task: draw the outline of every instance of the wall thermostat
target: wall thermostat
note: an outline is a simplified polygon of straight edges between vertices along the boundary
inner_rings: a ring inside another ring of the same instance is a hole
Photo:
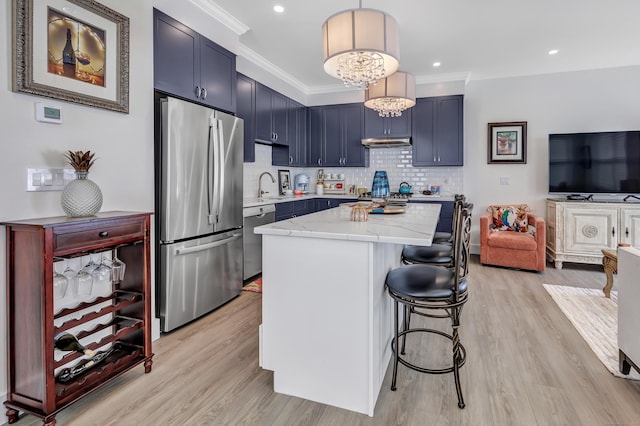
[[[61,108],[57,106],[49,105],[42,103],[36,103],[36,120],[41,122],[45,122],[58,124],[62,124],[62,113]]]

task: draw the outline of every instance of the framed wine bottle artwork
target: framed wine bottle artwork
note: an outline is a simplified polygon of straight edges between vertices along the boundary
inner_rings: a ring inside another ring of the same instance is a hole
[[[12,90],[127,113],[129,112],[129,18],[93,0],[15,0],[13,13],[14,31],[13,55],[14,67]]]

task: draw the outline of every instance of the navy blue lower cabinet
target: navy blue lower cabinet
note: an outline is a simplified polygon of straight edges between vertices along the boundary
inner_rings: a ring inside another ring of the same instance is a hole
[[[308,200],[301,200],[288,202],[278,203],[275,204],[276,210],[276,221],[279,221],[305,215],[314,212],[315,205],[314,203],[315,199],[310,199]]]
[[[410,200],[410,203],[436,203],[441,205],[440,215],[436,231],[441,232],[451,232],[452,230],[453,217],[454,203],[453,201],[438,201],[416,200]]]

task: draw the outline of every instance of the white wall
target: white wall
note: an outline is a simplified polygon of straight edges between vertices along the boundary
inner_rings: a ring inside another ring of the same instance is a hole
[[[0,45],[0,149],[0,221],[60,215],[64,214],[60,206],[60,192],[26,192],[26,169],[37,167],[66,167],[62,154],[67,150],[90,150],[97,153],[98,158],[89,175],[101,188],[104,200],[102,211],[117,210],[153,211],[153,104],[152,5],[151,0],[139,0],[132,2],[113,0],[101,0],[102,4],[130,17],[130,113],[126,114],[64,102],[55,102],[62,107],[64,123],[60,125],[35,122],[34,104],[45,98],[11,92],[12,60],[12,9],[10,0],[0,0],[0,26],[3,30]],[[5,231],[3,226],[0,232],[0,366],[6,365],[5,348],[6,318],[5,299],[6,275]],[[6,392],[6,368],[0,368],[0,400]]]
[[[465,143],[464,192],[475,205],[474,214],[478,218],[491,203],[528,203],[536,213],[546,216],[544,200],[548,197],[548,134],[578,132],[630,130],[640,130],[640,67],[619,68],[490,80],[471,81],[465,89]],[[487,164],[487,125],[491,122],[506,122],[511,121],[526,121],[528,126],[527,147],[527,164]],[[478,219],[476,219],[472,240],[475,251],[479,242]],[[500,185],[499,176],[511,177],[511,186]]]

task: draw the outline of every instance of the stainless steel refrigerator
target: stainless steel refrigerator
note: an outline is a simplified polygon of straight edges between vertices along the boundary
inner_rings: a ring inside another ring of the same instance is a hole
[[[242,228],[243,164],[243,120],[211,108],[156,94],[156,160],[160,167],[156,174],[157,189],[158,257],[157,311],[161,321],[161,330],[166,333],[211,311],[240,294],[243,276]]]

